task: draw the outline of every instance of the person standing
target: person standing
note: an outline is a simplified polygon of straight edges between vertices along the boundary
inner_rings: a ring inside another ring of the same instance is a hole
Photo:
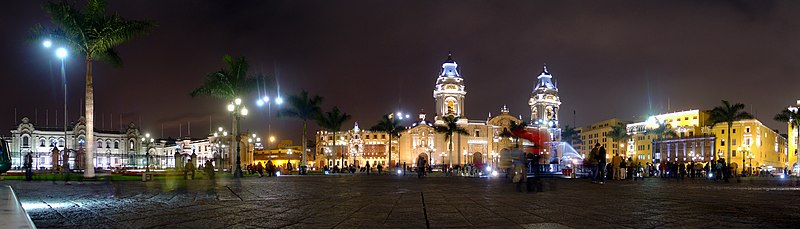
[[[195,177],[195,167],[193,162],[190,158],[187,163],[186,166],[189,174],[190,172],[192,181]]]
[[[381,163],[378,163],[377,167],[376,165],[378,172],[379,173],[377,174],[382,175],[382,171],[383,167]]]
[[[291,175],[293,170],[293,166],[292,166],[291,162],[287,162],[286,167],[286,168],[288,171],[287,175]]]
[[[592,180],[593,184],[598,182],[598,178],[599,166],[598,167],[599,162],[598,157],[600,144],[596,143],[594,147],[590,152],[588,156],[592,173]]]
[[[259,177],[263,177],[263,172],[264,168],[262,164],[260,163],[262,162],[258,162],[256,166],[255,167],[256,173],[257,173]]]
[[[601,146],[600,147],[598,151],[598,171],[599,175],[598,180],[600,184],[604,184],[606,180],[606,174],[607,158],[606,160],[607,153],[605,147]]]
[[[365,166],[367,175],[369,176],[370,174],[371,169],[371,165],[370,165],[369,161],[367,161]]]
[[[214,180],[215,178],[215,172],[213,164],[210,160],[206,160],[204,168],[205,168],[207,176],[208,175],[209,180]]]
[[[617,180],[624,179],[622,176],[621,169],[623,168],[622,163],[622,159],[617,152],[612,158],[611,167],[612,165],[613,175],[613,180]]]
[[[424,175],[424,169],[426,160],[424,158],[420,157],[418,157],[417,162],[417,168],[418,178],[421,179]]]

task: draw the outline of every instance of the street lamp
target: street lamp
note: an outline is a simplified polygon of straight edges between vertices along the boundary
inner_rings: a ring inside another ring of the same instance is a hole
[[[146,167],[146,171],[144,172],[148,173],[150,172],[149,167],[150,169],[149,163],[150,159],[150,155],[149,150],[154,142],[154,140],[149,133],[146,133],[144,138],[143,136],[141,139],[142,142],[145,146],[145,151]]]
[[[242,100],[240,98],[236,98],[233,103],[227,105],[228,111],[232,113],[236,123],[234,131],[236,144],[236,159],[235,168],[233,174],[235,178],[241,178],[242,176],[240,153],[241,144],[240,123],[240,119],[248,114],[248,111],[245,105],[242,104]]]
[[[756,157],[755,156],[751,151],[747,156],[748,159],[750,159],[749,169],[748,170],[751,175],[752,173],[752,169],[753,165],[752,163],[752,159]]]
[[[224,138],[228,136],[228,132],[221,127],[218,127],[217,131],[213,133],[214,139],[215,137],[215,144],[217,151],[218,158],[215,158],[215,162],[219,172],[223,172],[224,170],[225,164],[224,159],[228,157],[223,157],[224,153],[223,149],[225,145],[223,144],[222,143]]]
[[[57,58],[61,61],[61,75],[63,83],[64,95],[64,142],[63,151],[66,152],[67,150],[68,135],[67,126],[68,119],[67,110],[67,87],[65,67],[65,62],[67,55],[68,57],[68,52],[66,48],[60,47],[55,50],[55,54]],[[53,44],[52,40],[46,39],[42,42],[43,47],[47,49],[51,48]],[[66,165],[66,162],[63,163]]]
[[[257,100],[256,104],[260,107],[264,105],[267,105],[268,113],[267,111],[268,121],[267,119],[268,125],[268,129],[267,136],[271,136],[271,106],[273,102],[277,105],[281,105],[284,101],[282,97],[278,96],[273,100],[271,100],[270,96],[265,93],[265,95]],[[274,142],[274,140],[270,140],[270,143]],[[269,144],[267,148],[270,148]]]

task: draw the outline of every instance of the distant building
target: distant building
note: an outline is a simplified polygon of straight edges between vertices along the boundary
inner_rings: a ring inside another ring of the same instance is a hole
[[[617,118],[605,120],[590,125],[590,126],[576,128],[576,132],[579,132],[578,137],[579,141],[574,141],[577,143],[572,146],[584,157],[590,153],[596,143],[606,148],[608,158],[618,153],[625,157],[634,156],[634,153],[628,154],[627,148],[628,140],[620,141],[615,141],[609,136],[607,136],[614,126],[619,125],[625,126],[628,122]]]

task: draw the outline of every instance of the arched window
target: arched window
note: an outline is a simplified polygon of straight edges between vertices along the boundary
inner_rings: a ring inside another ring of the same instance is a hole
[[[45,147],[45,141],[47,141],[43,138],[40,138],[40,139],[39,143],[40,141],[39,147]]]
[[[59,138],[59,147],[65,147],[65,142],[64,138]]]
[[[119,149],[119,142],[117,139],[114,143],[114,149]]]
[[[22,146],[25,147],[29,147],[29,137],[27,136],[23,136],[22,139]]]
[[[98,140],[97,143],[97,148],[102,148],[103,146],[103,141],[102,140]]]
[[[107,140],[106,143],[106,148],[111,148],[111,144],[112,145],[110,140]]]
[[[129,150],[134,150],[135,146],[135,143],[133,139],[132,138],[129,142]]]

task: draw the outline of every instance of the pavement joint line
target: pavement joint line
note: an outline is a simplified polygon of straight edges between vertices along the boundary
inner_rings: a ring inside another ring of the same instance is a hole
[[[430,229],[430,225],[427,212],[425,201],[424,194],[423,192],[420,192],[422,203],[423,212],[425,217],[426,227],[428,229]]]
[[[71,223],[69,224],[77,225],[71,219],[67,217],[55,208],[49,203],[48,203],[43,199],[40,200],[48,206],[48,207],[54,211],[61,217],[69,222]]]
[[[244,201],[241,197],[228,186],[226,185],[225,187],[233,194],[238,198],[241,200],[239,201]]]

